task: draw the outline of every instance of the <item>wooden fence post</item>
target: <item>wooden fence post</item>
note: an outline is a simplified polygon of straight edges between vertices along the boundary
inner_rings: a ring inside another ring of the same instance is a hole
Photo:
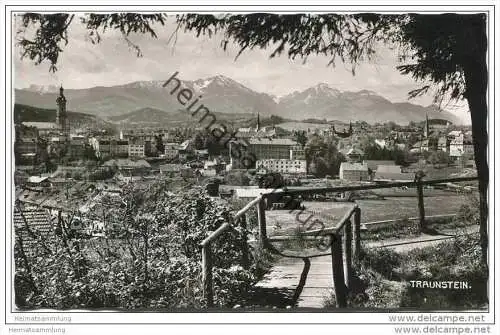
[[[241,264],[244,269],[248,269],[249,267],[249,251],[247,239],[247,218],[246,214],[243,214],[240,218],[240,226],[242,230],[242,237],[241,235],[242,243],[242,261],[241,259],[242,264]]]
[[[419,220],[420,230],[421,232],[425,230],[426,226],[425,217],[424,198],[423,191],[423,186],[422,182],[423,174],[418,172],[417,171],[415,178],[415,180],[417,188],[418,204],[419,214]]]
[[[343,308],[347,307],[347,292],[344,280],[343,262],[342,247],[342,239],[340,235],[336,234],[332,234],[331,237],[332,262],[333,278],[333,282],[335,291],[336,305],[339,308]]]
[[[202,265],[203,287],[203,291],[206,302],[208,308],[213,307],[213,295],[212,272],[212,261],[211,248],[210,243],[202,246]]]
[[[257,215],[258,213],[259,234],[259,239],[262,247],[263,246],[264,246],[267,240],[266,224],[265,209],[265,198],[261,197],[260,201],[258,202]]]
[[[354,244],[354,250],[353,254],[356,261],[359,261],[360,254],[361,248],[361,238],[360,234],[361,228],[361,211],[359,207],[357,207],[354,212],[354,230],[353,234]]]
[[[345,256],[344,268],[345,284],[347,289],[351,289],[352,275],[353,274],[352,267],[352,224],[350,220],[345,224],[343,231],[344,236],[343,237],[343,252]]]

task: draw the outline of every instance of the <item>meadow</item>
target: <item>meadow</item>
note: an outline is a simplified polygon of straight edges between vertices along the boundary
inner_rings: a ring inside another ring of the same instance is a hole
[[[267,224],[269,236],[290,234],[294,232],[301,223],[297,218],[303,222],[309,217],[308,223],[303,226],[307,228],[316,218],[322,221],[326,227],[332,227],[341,219],[351,205],[351,203],[346,203],[326,201],[304,201],[305,210],[301,213],[299,209],[292,212],[288,210],[276,210],[266,211]],[[383,199],[369,199],[356,201],[361,210],[361,223],[386,220],[401,220],[407,218],[418,216],[417,197],[408,195],[401,197],[386,197]],[[470,195],[450,193],[451,192],[433,192],[424,197],[425,212],[426,216],[445,214],[453,214],[457,213],[462,205],[468,203]],[[320,228],[316,225],[309,229],[317,229]]]

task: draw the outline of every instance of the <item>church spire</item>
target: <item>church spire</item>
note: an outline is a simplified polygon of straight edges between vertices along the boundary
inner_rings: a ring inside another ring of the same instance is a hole
[[[62,84],[60,87],[60,93],[56,100],[58,107],[56,115],[56,123],[60,130],[65,140],[69,139],[69,127],[66,108],[66,103],[67,103],[66,99],[64,95],[64,90]]]
[[[426,112],[426,119],[424,127],[424,138],[428,138],[429,134],[429,122],[428,115]]]

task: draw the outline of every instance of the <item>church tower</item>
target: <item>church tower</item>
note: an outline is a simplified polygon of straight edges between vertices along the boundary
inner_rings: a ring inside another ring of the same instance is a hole
[[[426,114],[426,119],[424,127],[424,138],[428,138],[430,134],[429,129],[429,123],[428,114]]]
[[[260,115],[258,111],[257,119],[256,132],[259,132],[260,130]]]
[[[67,116],[66,107],[66,103],[67,101],[64,95],[64,90],[62,86],[62,84],[60,88],[60,93],[57,99],[56,98],[56,102],[58,106],[56,117],[56,123],[61,131],[65,141],[69,139],[69,124]]]

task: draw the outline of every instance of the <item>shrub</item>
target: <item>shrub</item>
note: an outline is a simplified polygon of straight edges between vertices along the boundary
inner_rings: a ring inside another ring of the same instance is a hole
[[[479,199],[477,195],[469,195],[466,202],[460,207],[458,213],[456,217],[456,221],[462,223],[475,224],[479,224],[480,220],[479,215]]]
[[[418,259],[425,260],[427,274],[415,270],[406,280],[458,281],[467,282],[470,287],[464,290],[417,288],[408,287],[401,299],[401,307],[435,308],[480,308],[488,302],[487,288],[488,276],[488,269],[481,263],[479,241],[477,234],[459,237],[453,242],[443,243],[436,247],[423,248],[419,253]],[[416,253],[410,253],[407,258],[412,259]]]
[[[127,309],[148,308],[198,308],[204,306],[201,278],[201,251],[199,245],[209,234],[226,222],[232,223],[232,214],[227,206],[215,203],[202,189],[195,189],[176,195],[166,190],[164,182],[157,182],[142,192],[131,183],[123,192],[123,206],[109,208],[107,218],[115,228],[115,238],[70,238],[64,230],[49,243],[34,243],[27,251],[27,244],[17,240],[15,256],[16,268],[16,303],[22,308],[123,308]],[[241,268],[242,254],[247,242],[242,239],[244,231],[237,227],[216,241],[212,246],[214,269],[214,303],[221,307],[230,306],[240,299],[255,281],[254,272]]]
[[[360,254],[360,265],[365,268],[370,268],[377,272],[383,277],[388,279],[392,279],[394,274],[393,270],[399,267],[401,263],[401,256],[395,252],[389,249],[385,248],[378,248],[372,249],[362,248],[362,252]]]

